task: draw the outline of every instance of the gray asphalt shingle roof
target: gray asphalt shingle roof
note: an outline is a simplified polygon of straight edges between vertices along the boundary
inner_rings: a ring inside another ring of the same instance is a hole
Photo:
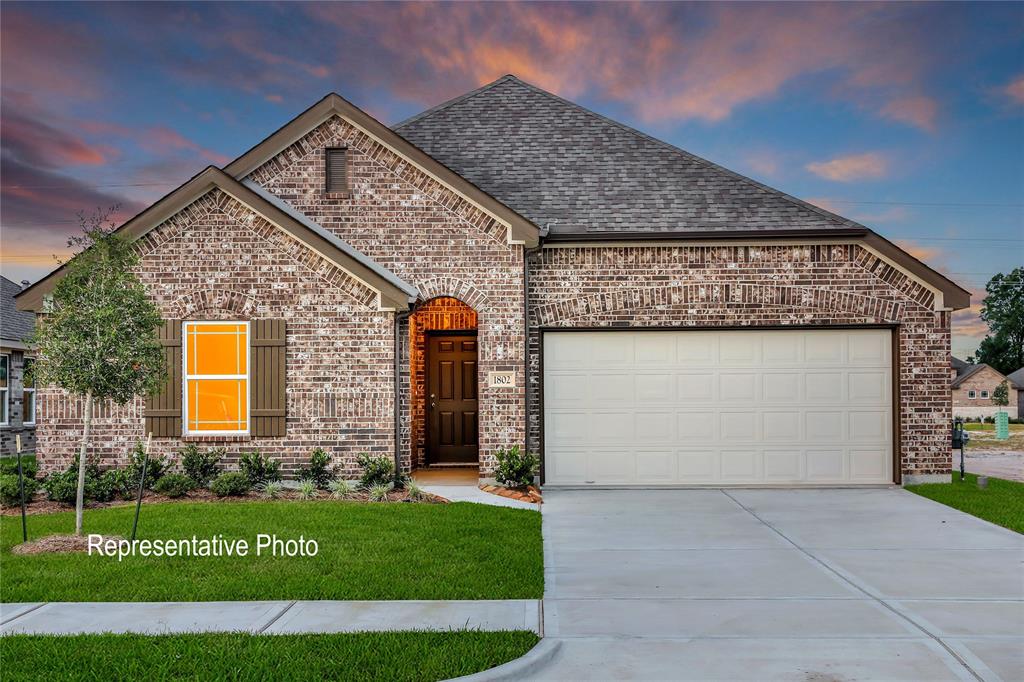
[[[552,234],[639,232],[715,232],[761,230],[815,230],[862,227],[855,223],[742,176],[510,76],[505,77],[396,125],[394,130],[427,153]]]
[[[34,326],[35,314],[31,312],[18,311],[15,307],[14,295],[21,291],[21,286],[5,277],[0,276],[0,339],[8,341],[22,342],[32,333]]]

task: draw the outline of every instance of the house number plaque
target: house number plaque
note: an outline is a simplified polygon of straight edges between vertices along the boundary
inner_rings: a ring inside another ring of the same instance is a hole
[[[488,385],[493,388],[506,387],[515,387],[515,372],[488,372]]]

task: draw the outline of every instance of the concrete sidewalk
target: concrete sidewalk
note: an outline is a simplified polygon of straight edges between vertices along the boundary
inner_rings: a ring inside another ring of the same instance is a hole
[[[126,633],[155,634],[238,631],[260,634],[324,633],[425,630],[527,630],[540,633],[541,606],[539,600],[465,600],[461,601],[269,601],[247,602],[58,602],[31,604],[0,604],[0,635],[20,633],[45,634]]]

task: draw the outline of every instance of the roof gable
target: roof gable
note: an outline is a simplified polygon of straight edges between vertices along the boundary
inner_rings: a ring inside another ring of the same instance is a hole
[[[952,381],[951,388],[957,388],[963,384],[967,379],[987,372],[993,375],[992,380],[998,383],[1008,378],[1004,375],[985,363],[978,363],[980,364],[969,365]]]
[[[534,223],[442,163],[336,93],[331,93],[225,167],[225,172],[240,180],[333,116],[339,116],[387,148],[396,153],[509,228],[509,242],[536,246],[540,231]]]
[[[256,212],[293,237],[340,267],[378,294],[379,306],[383,309],[405,310],[416,296],[415,289],[391,273],[285,204],[279,201],[270,201],[258,186],[246,186],[217,168],[210,166],[184,184],[119,227],[116,232],[130,241],[138,240],[212,190],[217,188]],[[66,266],[63,265],[19,294],[17,298],[17,309],[40,311],[45,298],[63,276]]]

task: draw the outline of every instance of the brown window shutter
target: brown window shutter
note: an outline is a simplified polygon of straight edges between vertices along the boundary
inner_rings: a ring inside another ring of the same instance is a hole
[[[154,437],[178,437],[182,435],[182,357],[181,320],[165,320],[158,333],[164,352],[165,365],[167,369],[167,378],[164,386],[158,394],[147,397],[144,413],[146,434],[152,433]]]
[[[250,321],[250,397],[251,434],[255,437],[281,437],[285,435],[286,419],[285,371],[286,351],[286,327],[284,319],[261,319]]]
[[[348,191],[347,176],[347,148],[326,148],[326,191],[332,193],[343,193]]]

